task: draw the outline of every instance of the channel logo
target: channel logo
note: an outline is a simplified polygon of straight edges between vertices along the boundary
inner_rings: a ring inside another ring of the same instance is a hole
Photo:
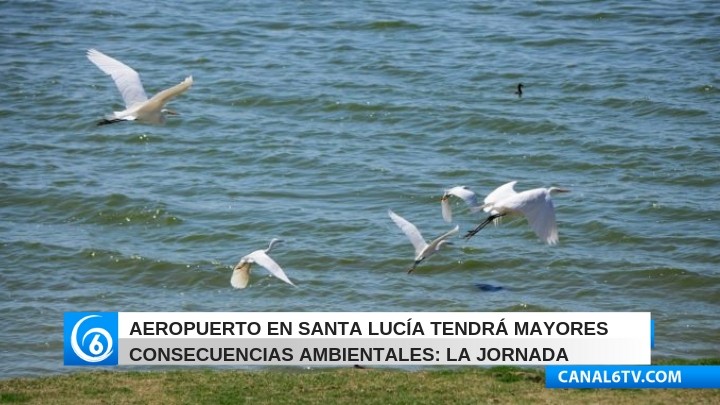
[[[64,366],[105,366],[118,364],[118,312],[65,312],[64,317]]]

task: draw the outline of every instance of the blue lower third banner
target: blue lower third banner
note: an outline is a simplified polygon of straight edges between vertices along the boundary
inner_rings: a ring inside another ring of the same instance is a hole
[[[679,366],[661,365],[639,366],[546,366],[546,388],[633,388],[720,388],[720,366]]]

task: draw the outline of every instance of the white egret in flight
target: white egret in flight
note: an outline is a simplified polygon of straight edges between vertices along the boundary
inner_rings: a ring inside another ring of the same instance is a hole
[[[252,264],[256,263],[265,268],[270,274],[291,285],[296,286],[286,275],[280,266],[271,258],[268,255],[276,243],[281,242],[281,239],[273,238],[270,243],[267,249],[263,250],[257,250],[241,258],[239,262],[234,268],[231,280],[231,285],[235,288],[241,289],[246,287],[249,282],[250,272]]]
[[[413,245],[415,249],[416,254],[413,265],[408,271],[408,273],[413,272],[417,265],[430,256],[439,251],[442,246],[451,243],[445,240],[459,231],[459,226],[457,226],[451,230],[440,236],[428,244],[424,239],[422,235],[414,225],[405,219],[396,214],[391,210],[387,210],[390,217],[395,223],[405,234]]]
[[[449,200],[450,196],[455,196],[462,199],[469,205],[471,212],[476,212],[483,208],[478,205],[477,196],[472,190],[465,186],[456,186],[445,191],[441,199],[441,206],[443,219],[449,223],[452,221],[452,208]]]
[[[553,193],[569,192],[570,190],[554,187],[548,188],[538,188],[516,193],[513,186],[518,182],[513,181],[499,187],[488,195],[484,201],[483,209],[491,214],[486,220],[465,235],[465,238],[470,238],[491,222],[507,215],[521,215],[527,218],[530,226],[539,238],[545,243],[552,245],[557,244],[559,240],[553,203],[551,197]]]
[[[188,76],[184,81],[170,88],[160,92],[148,99],[138,74],[135,70],[121,62],[94,49],[88,49],[87,54],[88,59],[104,72],[112,77],[123,98],[126,109],[122,111],[117,111],[97,124],[101,125],[125,121],[136,121],[153,124],[163,124],[165,120],[165,114],[176,115],[178,113],[163,108],[171,99],[181,94],[191,87],[193,83],[192,76]]]

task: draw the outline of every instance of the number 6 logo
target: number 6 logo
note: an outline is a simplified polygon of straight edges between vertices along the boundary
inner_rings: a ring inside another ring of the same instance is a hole
[[[77,340],[77,333],[80,326],[84,321],[91,318],[100,317],[99,315],[90,315],[83,318],[74,325],[71,336],[71,345],[74,352],[79,358],[87,362],[95,363],[100,362],[109,357],[112,353],[113,340],[108,331],[101,328],[93,328],[87,331],[83,336],[81,344],[83,346],[88,335],[94,335],[89,346],[89,350],[92,356],[85,353],[82,349]],[[99,341],[100,336],[102,336],[106,339],[107,345],[103,353],[103,344]]]
[[[84,313],[65,313],[65,365],[117,365],[117,356],[116,344],[117,336],[117,313]]]

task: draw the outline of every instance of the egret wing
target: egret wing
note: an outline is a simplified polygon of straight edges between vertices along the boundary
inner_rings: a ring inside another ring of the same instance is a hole
[[[160,92],[153,96],[147,104],[140,110],[144,110],[145,108],[153,110],[160,110],[168,102],[173,98],[181,94],[187,90],[192,86],[193,82],[192,76],[188,76],[187,78],[180,83],[170,88],[164,90]]]
[[[448,190],[448,194],[452,194],[461,199],[467,204],[472,207],[477,206],[478,204],[477,197],[476,193],[471,190],[467,187],[463,186],[458,186]]]
[[[274,276],[291,285],[296,286],[286,275],[281,267],[270,257],[263,251],[259,250],[252,253],[249,256],[254,262],[263,267]]]
[[[489,194],[488,194],[484,200],[484,206],[485,204],[484,212],[491,212],[493,209],[493,205],[501,201],[511,197],[517,194],[514,189],[514,187],[517,181],[511,181],[497,188]]]
[[[530,226],[539,238],[545,243],[552,245],[557,244],[559,240],[556,222],[554,206],[549,194],[544,192],[537,195],[532,198],[528,198],[524,204],[518,206],[517,209],[522,212],[527,219]]]
[[[448,198],[442,198],[441,201],[442,216],[445,222],[451,223],[452,219],[452,208],[450,202]]]
[[[391,210],[387,210],[390,217],[395,223],[405,234],[413,245],[415,249],[417,256],[428,246],[419,230],[411,223],[402,217],[396,214]]]
[[[456,225],[456,227],[445,233],[434,240],[430,243],[430,246],[436,246],[437,248],[437,244],[442,241],[459,232],[459,225]]]
[[[125,104],[128,109],[140,103],[147,101],[147,97],[138,73],[133,69],[125,64],[94,49],[87,50],[87,58],[105,73],[111,76],[122,96]]]

